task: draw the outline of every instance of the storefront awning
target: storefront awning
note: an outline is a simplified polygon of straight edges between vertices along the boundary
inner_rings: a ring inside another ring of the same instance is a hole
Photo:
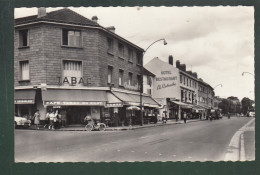
[[[106,107],[123,107],[123,102],[120,100],[114,95],[110,92],[107,92],[107,100],[108,100],[106,104]]]
[[[34,104],[35,102],[35,100],[36,90],[32,89],[28,89],[24,90],[15,90],[14,95],[14,103],[17,104]]]
[[[59,105],[60,106],[73,106],[71,105],[78,106],[104,106],[107,101],[107,95],[105,91],[97,90],[80,90],[60,89],[48,89],[42,91],[42,97],[44,104],[44,105],[51,106]]]
[[[187,104],[182,102],[176,101],[170,101],[173,103],[180,106],[181,108],[192,109],[192,105]]]
[[[140,94],[136,95],[138,94],[132,94],[121,92],[114,92],[112,93],[122,101],[124,102],[124,104],[136,106],[140,106]],[[158,107],[160,106],[152,97],[144,95],[142,95],[142,102],[143,106],[152,107]]]

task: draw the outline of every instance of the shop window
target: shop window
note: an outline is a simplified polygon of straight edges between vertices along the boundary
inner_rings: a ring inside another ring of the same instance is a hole
[[[20,79],[23,80],[29,80],[30,79],[29,72],[29,62],[27,59],[26,61],[22,61],[18,62],[20,63],[20,76],[21,74]]]
[[[79,31],[73,30],[63,29],[62,32],[62,44],[63,46],[76,47],[81,47],[81,32]]]
[[[132,49],[128,49],[128,60],[129,62],[133,62],[133,50]]]
[[[128,78],[128,83],[129,85],[133,85],[133,74],[130,72],[129,71]]]
[[[113,54],[114,47],[113,44],[113,39],[109,38],[107,38],[108,49],[107,52],[111,54]]]
[[[123,70],[119,70],[119,85],[122,86],[123,86],[123,77],[124,71]]]
[[[24,30],[20,30],[19,33],[19,47],[25,47],[29,46],[29,34],[28,29]]]
[[[112,66],[108,66],[108,72],[107,76],[108,74],[108,79],[107,81],[110,85],[112,82],[113,67]]]
[[[118,45],[119,52],[119,56],[120,58],[124,58],[124,45],[120,43]]]

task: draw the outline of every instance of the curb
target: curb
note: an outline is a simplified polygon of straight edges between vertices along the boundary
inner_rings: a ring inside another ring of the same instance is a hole
[[[180,124],[184,124],[184,122],[182,121],[177,121],[179,122],[175,122],[171,123],[171,122],[164,124],[160,123],[160,124],[147,125],[141,126],[136,126],[121,128],[116,128],[110,127],[106,128],[105,132],[106,131],[119,131],[134,130],[138,129],[154,127],[161,126],[169,125]],[[64,129],[62,128],[54,130],[50,130],[41,128],[41,129],[28,128],[27,130],[31,130],[48,131],[86,131],[84,127],[79,127],[81,128],[68,129]],[[203,121],[207,121],[205,120],[187,120],[187,123]]]

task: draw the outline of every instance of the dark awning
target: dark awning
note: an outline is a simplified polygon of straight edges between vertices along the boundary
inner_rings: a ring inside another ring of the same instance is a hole
[[[36,90],[32,89],[26,89],[22,90],[15,90],[14,95],[14,103],[17,104],[34,104],[35,102],[35,100]]]
[[[107,96],[105,91],[97,90],[80,90],[72,89],[74,90],[66,89],[48,89],[42,91],[42,97],[44,104],[44,105],[51,106],[57,105],[70,106],[74,105],[75,106],[104,106],[107,101]]]
[[[121,92],[114,92],[112,93],[126,104],[129,105],[140,106],[140,94],[133,94]],[[142,102],[143,106],[155,107],[159,107],[160,106],[152,97],[144,95],[142,95]]]

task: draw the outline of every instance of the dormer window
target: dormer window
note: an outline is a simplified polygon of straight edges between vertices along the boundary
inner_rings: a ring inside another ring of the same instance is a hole
[[[62,44],[63,46],[76,47],[81,47],[81,32],[79,31],[73,30],[63,29],[62,32]]]

